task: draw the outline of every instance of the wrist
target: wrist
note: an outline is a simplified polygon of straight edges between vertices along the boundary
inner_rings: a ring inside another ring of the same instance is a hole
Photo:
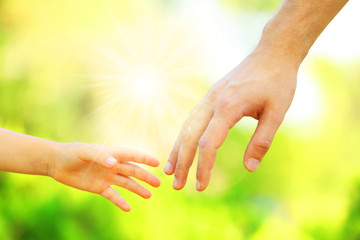
[[[277,46],[271,43],[266,41],[262,38],[255,50],[250,54],[250,58],[255,59],[255,62],[262,64],[262,67],[266,67],[269,70],[283,69],[292,70],[297,72],[303,59],[289,49],[285,48],[282,46]]]
[[[286,27],[277,25],[277,23],[272,20],[265,26],[260,40],[258,45],[255,50],[255,52],[262,52],[262,54],[266,53],[273,61],[277,61],[287,65],[291,65],[298,68],[306,56],[310,48],[304,42],[300,43],[299,38],[294,32],[286,30]]]
[[[41,157],[40,162],[41,163],[38,170],[39,171],[39,175],[44,175],[46,176],[53,177],[53,176],[55,169],[57,159],[58,159],[60,144],[56,142],[46,140],[44,143],[44,148],[43,146],[44,151]]]

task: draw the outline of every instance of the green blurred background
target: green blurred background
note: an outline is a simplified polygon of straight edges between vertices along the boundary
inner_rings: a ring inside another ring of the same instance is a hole
[[[261,239],[360,239],[360,110],[360,62],[359,33],[348,26],[359,21],[358,11],[360,6],[358,1],[350,2],[319,39],[300,69],[298,88],[293,104],[283,125],[280,129],[270,151],[258,171],[250,174],[245,171],[242,162],[244,151],[256,124],[252,119],[245,119],[234,128],[219,153],[209,189],[202,193],[195,192],[194,170],[185,189],[179,193],[171,189],[172,179],[163,175],[162,169],[182,121],[186,118],[186,114],[214,82],[233,68],[255,47],[263,26],[281,4],[280,0],[237,1],[233,0],[190,1],[154,0],[93,0],[0,0],[0,127],[60,142],[82,141],[127,146],[154,154],[161,160],[161,167],[153,172],[162,179],[162,187],[153,190],[153,198],[145,200],[119,189],[132,206],[131,213],[124,213],[101,197],[63,186],[48,178],[7,173],[0,173],[0,239]],[[162,73],[164,83],[157,86],[157,94],[148,99],[135,92],[127,92],[132,80],[127,73],[142,72],[143,65],[155,67]]]

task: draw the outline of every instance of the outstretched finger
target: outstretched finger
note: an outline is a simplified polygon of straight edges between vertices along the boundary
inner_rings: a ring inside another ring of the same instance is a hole
[[[174,174],[180,148],[184,132],[188,127],[191,122],[201,108],[202,104],[202,102],[200,102],[193,108],[188,117],[185,121],[180,130],[179,133],[172,150],[168,159],[168,161],[164,169],[164,172],[168,175],[170,175]]]
[[[109,200],[114,204],[124,211],[128,213],[131,209],[130,205],[126,202],[122,196],[113,188],[112,187],[108,187],[101,193],[99,194],[103,197]]]
[[[110,154],[120,162],[131,162],[143,164],[150,166],[155,167],[159,166],[160,163],[158,159],[150,155],[135,150],[119,147],[109,146],[97,145],[100,150],[101,148],[101,151],[106,152]]]
[[[159,187],[161,183],[160,179],[154,175],[142,168],[134,164],[122,162],[117,164],[117,173],[128,177],[133,177],[149,184],[154,187]]]
[[[200,111],[195,117],[185,131],[182,139],[175,170],[175,176],[173,185],[174,189],[179,190],[185,186],[188,175],[189,170],[194,160],[195,155],[198,147],[198,143],[201,136],[203,134],[211,119],[214,111],[212,107],[204,104]]]
[[[150,198],[151,196],[151,192],[147,189],[141,185],[139,183],[128,177],[123,176],[119,175],[116,175],[114,179],[113,184],[125,188],[146,199]]]

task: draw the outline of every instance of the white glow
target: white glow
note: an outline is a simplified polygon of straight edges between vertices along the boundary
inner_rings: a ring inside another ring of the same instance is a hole
[[[322,109],[321,102],[321,91],[319,90],[315,80],[310,72],[307,68],[303,68],[303,71],[299,72],[296,92],[294,98],[287,114],[287,118],[289,119],[289,125],[295,125],[304,124],[313,122],[321,116]]]
[[[359,43],[360,41],[360,34],[358,30],[355,23],[360,22],[360,16],[358,12],[360,5],[360,1],[349,1],[343,9],[327,27],[317,40],[312,48],[310,53],[314,55],[318,55],[337,61],[348,61],[354,59],[359,59],[360,53]]]
[[[147,68],[141,68],[137,69],[132,73],[131,73],[129,78],[130,94],[133,94],[135,98],[141,99],[148,100],[151,98],[155,97],[160,93],[162,85],[163,77],[161,71],[160,71],[153,67],[149,67]]]

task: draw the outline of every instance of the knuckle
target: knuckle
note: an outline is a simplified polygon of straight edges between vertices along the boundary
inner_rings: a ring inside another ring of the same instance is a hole
[[[80,158],[84,159],[88,159],[94,151],[94,148],[89,145],[88,145],[81,143],[66,143],[62,145],[66,148],[65,151],[75,152]]]
[[[284,116],[280,114],[277,112],[272,112],[268,114],[268,118],[271,122],[272,123],[279,126],[282,123]]]
[[[254,142],[254,146],[255,150],[263,154],[264,154],[269,150],[271,145],[271,141],[267,140],[258,140]]]
[[[210,162],[204,162],[204,163],[198,166],[199,177],[204,176],[205,173],[210,172],[210,174],[213,168],[214,164]]]
[[[126,182],[124,179],[124,177],[120,176],[115,176],[113,182],[117,184],[115,185],[118,185],[124,187],[124,186]]]
[[[111,183],[115,181],[115,175],[111,174],[107,174],[104,178],[104,180],[105,180],[103,184],[106,184]]]
[[[181,161],[177,164],[176,169],[179,170],[183,170],[187,169],[191,167],[191,164],[187,161]]]
[[[234,101],[229,97],[221,97],[223,98],[219,99],[218,103],[218,107],[217,110],[220,111],[221,111],[228,108],[231,104]]]
[[[194,136],[192,133],[190,128],[187,128],[187,129],[184,134],[183,139],[183,140],[186,144],[186,142],[191,142]]]
[[[199,148],[202,149],[206,148],[210,146],[210,141],[206,136],[205,138],[204,136],[200,138],[199,143]]]
[[[104,153],[102,152],[97,152],[94,158],[94,161],[98,163],[105,161],[106,157]]]
[[[143,177],[144,173],[145,170],[143,170],[139,168],[135,168],[133,171],[133,175],[131,175],[137,178],[139,178]]]
[[[211,172],[214,166],[214,163],[212,163],[208,165],[207,169],[211,175]]]
[[[141,163],[146,164],[148,164],[152,161],[147,157],[149,156],[142,156],[141,159]]]
[[[211,170],[214,168],[215,162],[215,158],[212,160],[207,161],[206,165],[207,167],[208,172],[209,170],[209,174],[211,174]]]
[[[129,176],[135,176],[136,175],[136,171],[132,166],[128,171]]]
[[[191,121],[191,120],[190,116],[189,116],[182,125],[180,129],[180,132],[184,132],[187,128],[189,124]],[[180,134],[181,136],[181,133]]]
[[[222,89],[217,88],[213,88],[211,89],[210,89],[206,96],[206,99],[205,97],[204,102],[209,101],[211,102],[212,101],[216,100],[219,95],[219,94],[221,90]]]
[[[176,162],[178,154],[179,154],[178,148],[175,149],[174,148],[170,154],[168,161],[173,164],[175,162]]]
[[[122,184],[122,186],[126,189],[130,190],[131,189],[131,185],[128,181],[124,181]]]
[[[113,194],[107,197],[109,201],[110,200],[111,202],[115,202],[116,200],[116,198]]]
[[[152,179],[150,175],[146,174],[148,175],[146,175],[143,177],[144,181],[148,183],[151,182]]]
[[[213,170],[214,164],[215,163],[207,163],[206,165],[205,163],[204,169],[210,172],[211,172],[212,168]]]

